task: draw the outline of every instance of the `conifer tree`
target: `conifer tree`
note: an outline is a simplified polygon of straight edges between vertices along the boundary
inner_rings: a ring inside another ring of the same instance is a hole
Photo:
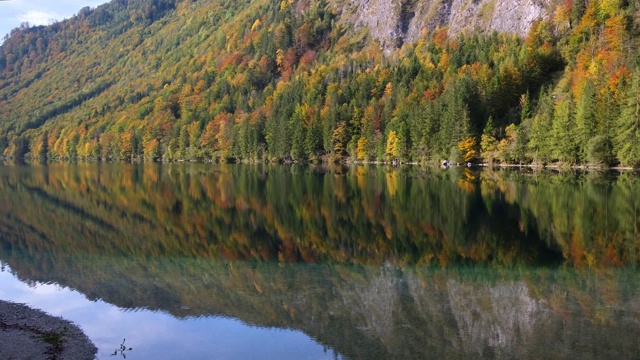
[[[526,151],[528,143],[528,133],[529,119],[528,121],[523,122],[517,126],[516,133],[516,143],[514,148],[513,155],[515,161],[521,164],[527,160],[527,156]]]
[[[522,95],[520,100],[521,106],[520,120],[523,122],[528,119],[531,119],[532,115],[532,105],[531,103],[529,91],[527,90],[526,94]]]
[[[492,162],[494,158],[498,143],[495,137],[495,130],[493,124],[493,118],[490,116],[488,119],[483,131],[480,144],[481,152],[482,157],[487,161]]]
[[[589,140],[595,136],[597,127],[596,116],[597,103],[595,86],[593,82],[589,81],[585,87],[581,96],[576,106],[576,114],[575,118],[578,144],[580,151],[580,158],[582,161],[586,161],[586,146]]]
[[[547,91],[541,90],[538,102],[538,110],[531,122],[529,148],[533,154],[535,161],[550,161],[552,151],[551,134],[552,126],[554,115],[554,103],[553,96],[549,93]]]
[[[573,117],[573,101],[570,99],[561,102],[556,106],[552,128],[552,135],[553,143],[552,156],[564,162],[574,163],[578,161],[578,146],[575,134],[575,125]]]
[[[308,159],[313,160],[322,153],[323,148],[322,143],[322,131],[320,123],[318,120],[314,120],[311,124],[307,132],[304,145],[306,153]]]
[[[570,17],[570,21],[571,27],[573,27],[577,26],[580,21],[580,20],[585,12],[586,8],[585,0],[572,0],[572,5]]]
[[[617,120],[615,131],[615,150],[617,157],[623,165],[635,167],[640,166],[640,74],[637,70],[633,76],[631,85],[627,93],[627,98],[620,115]]]
[[[297,105],[294,113],[290,121],[291,145],[291,149],[290,154],[292,159],[298,161],[303,160],[304,154],[304,128],[301,115],[302,111],[300,105]]]

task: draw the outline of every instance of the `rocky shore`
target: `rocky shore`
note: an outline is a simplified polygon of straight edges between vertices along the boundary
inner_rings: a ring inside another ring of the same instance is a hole
[[[29,359],[94,359],[97,349],[89,339],[77,326],[66,320],[49,315],[39,310],[32,309],[24,305],[0,301],[0,359],[10,359],[14,360]]]

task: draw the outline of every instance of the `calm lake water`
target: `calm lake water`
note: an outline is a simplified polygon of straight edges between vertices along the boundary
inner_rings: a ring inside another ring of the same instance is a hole
[[[556,174],[550,172],[469,170],[465,168],[439,169],[367,167],[331,168],[276,166],[161,164],[132,165],[83,164],[39,166],[0,165],[0,299],[24,303],[77,323],[99,348],[99,359],[421,359],[511,358],[632,359],[640,357],[640,220],[640,179],[636,174],[584,173]],[[131,350],[113,355],[122,343]]]

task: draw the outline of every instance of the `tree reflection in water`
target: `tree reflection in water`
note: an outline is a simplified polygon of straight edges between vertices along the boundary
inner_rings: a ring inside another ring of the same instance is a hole
[[[448,358],[485,357],[492,358],[605,357],[628,358],[640,351],[638,251],[638,178],[631,173],[618,176],[589,173],[554,174],[517,171],[479,172],[455,168],[444,171],[431,169],[367,167],[327,169],[304,167],[223,165],[62,165],[1,168],[0,173],[0,257],[25,281],[55,282],[124,308],[144,308],[167,311],[177,317],[218,315],[231,316],[255,325],[299,329],[350,358]]]

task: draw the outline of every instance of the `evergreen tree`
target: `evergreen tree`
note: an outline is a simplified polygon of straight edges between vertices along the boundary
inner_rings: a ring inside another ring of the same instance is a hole
[[[595,86],[593,82],[589,81],[585,87],[582,95],[577,104],[575,118],[578,144],[580,151],[580,159],[584,162],[586,159],[586,146],[589,140],[595,136],[597,126],[596,115],[597,103]]]
[[[613,146],[611,140],[605,135],[597,135],[588,141],[586,151],[586,159],[588,163],[600,165],[609,166],[613,163]]]
[[[538,102],[538,110],[531,122],[529,148],[533,155],[535,160],[545,162],[551,160],[552,150],[551,132],[554,116],[554,100],[552,94],[548,93],[547,91],[541,90]]]
[[[561,102],[556,106],[552,128],[552,137],[553,143],[552,156],[564,162],[567,162],[572,164],[578,162],[578,146],[575,134],[575,125],[573,117],[573,101],[570,99]]]
[[[498,142],[495,136],[495,130],[493,124],[493,118],[490,116],[484,128],[481,138],[480,149],[481,147],[481,155],[486,161],[493,162],[497,148]]]
[[[617,120],[615,130],[615,150],[617,157],[623,165],[635,167],[640,166],[640,72],[636,71],[633,76],[631,85],[626,94],[627,99]]]
[[[281,160],[290,155],[289,124],[289,119],[281,113],[280,115],[276,115],[269,118],[266,123],[266,135],[267,149],[272,159]]]
[[[398,104],[391,122],[388,127],[396,132],[397,136],[397,158],[400,160],[406,160],[408,157],[408,153],[411,148],[411,137],[409,127],[410,110],[408,104],[402,103],[403,104]]]
[[[440,156],[448,157],[452,149],[457,149],[458,143],[464,138],[470,135],[470,119],[467,105],[463,101],[462,94],[456,91],[457,85],[452,85],[445,95],[443,95],[442,103],[443,109],[441,114],[439,131],[437,136],[437,140],[439,144],[439,148]]]
[[[322,154],[323,147],[322,144],[323,143],[321,126],[319,120],[314,120],[311,124],[307,132],[304,145],[306,154],[309,160],[313,160]]]
[[[300,161],[304,159],[305,155],[304,154],[304,131],[305,133],[304,125],[301,118],[302,112],[300,105],[297,105],[294,113],[290,121],[291,145],[291,150],[290,154],[292,159],[296,161]]]
[[[580,21],[586,10],[586,7],[585,0],[572,0],[572,6],[570,16],[570,23],[571,27],[574,27],[578,25]]]
[[[527,147],[528,143],[528,128],[530,120],[527,120],[518,125],[516,131],[516,142],[513,153],[514,160],[522,164],[527,161],[526,152]]]
[[[526,94],[521,97],[521,109],[520,118],[521,122],[525,122],[524,121],[532,118],[532,105],[531,103],[529,91],[527,90]]]

